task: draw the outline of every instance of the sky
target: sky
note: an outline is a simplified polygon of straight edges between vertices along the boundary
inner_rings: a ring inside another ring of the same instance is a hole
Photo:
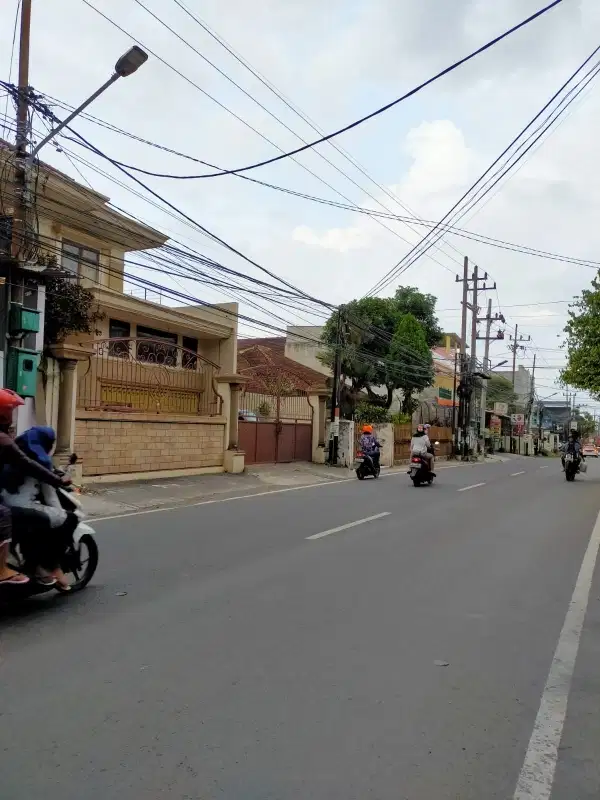
[[[408,100],[332,141],[353,159],[353,163],[330,144],[251,172],[249,176],[300,192],[365,208],[436,221],[444,215],[597,45],[600,11],[598,0],[564,0],[557,8]],[[118,82],[89,108],[94,115],[134,134],[224,168],[238,168],[316,139],[318,134],[171,0],[33,0],[30,83],[39,91],[76,106],[109,77],[115,60],[136,40],[153,53],[137,74]],[[542,0],[421,0],[301,0],[202,0],[180,0],[321,130],[331,132],[393,100],[542,7]],[[364,214],[315,203],[228,175],[200,180],[145,179],[150,187],[246,255],[311,295],[335,304],[362,296],[405,256],[426,229],[385,219],[385,226]],[[498,239],[592,261],[600,251],[600,155],[596,142],[600,119],[600,95],[594,80],[517,168],[460,220],[460,227]],[[410,285],[435,295],[443,329],[459,332],[461,288],[455,281],[465,255],[498,286],[479,299],[506,317],[505,339],[491,344],[492,363],[512,358],[507,346],[515,325],[528,340],[518,362],[530,368],[536,353],[536,388],[541,399],[563,390],[556,384],[568,304],[593,279],[595,269],[528,256],[448,235],[382,292],[391,295],[398,285]],[[265,278],[263,274],[190,227],[83,165],[78,166],[86,180],[124,210],[227,266]],[[205,173],[207,169],[80,119],[76,128],[111,157],[149,170],[179,175]],[[17,0],[3,0],[0,30],[0,78],[8,81]],[[319,324],[324,320],[303,309],[279,308],[277,324]],[[216,288],[180,281],[186,292],[211,303],[232,300]],[[47,145],[43,159],[81,181],[66,155]],[[134,187],[113,166],[63,140],[60,144]],[[600,413],[600,405],[579,392],[577,401]],[[242,311],[265,320],[267,316],[244,304]]]

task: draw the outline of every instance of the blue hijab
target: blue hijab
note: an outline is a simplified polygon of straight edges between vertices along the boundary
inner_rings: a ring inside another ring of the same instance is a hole
[[[56,439],[56,434],[53,428],[48,426],[34,426],[16,438],[15,442],[26,455],[32,459],[38,462],[48,469],[52,469],[52,460],[50,454]]]

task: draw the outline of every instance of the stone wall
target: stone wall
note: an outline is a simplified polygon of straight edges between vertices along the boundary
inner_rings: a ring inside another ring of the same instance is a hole
[[[222,468],[224,461],[224,447],[225,419],[220,417],[194,417],[164,416],[148,414],[128,414],[76,411],[75,451],[81,459],[85,476],[187,469]]]

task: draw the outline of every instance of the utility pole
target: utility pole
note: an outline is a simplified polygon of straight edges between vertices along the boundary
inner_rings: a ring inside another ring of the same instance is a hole
[[[533,361],[531,378],[530,395],[528,403],[527,417],[526,424],[528,433],[531,433],[531,419],[533,406],[534,396],[534,382],[535,378],[536,358],[538,354],[534,353]]]
[[[489,369],[489,358],[490,336],[492,320],[492,316],[491,312],[492,306],[492,300],[489,298],[486,319],[486,329],[484,351],[484,357],[483,361],[484,373]],[[485,380],[483,387],[481,391],[480,428],[483,433],[485,429],[486,404],[487,394],[487,380]]]
[[[524,346],[519,343],[531,340],[531,336],[526,337],[518,335],[518,325],[515,325],[515,335],[510,337],[513,341],[513,344],[509,345],[509,349],[513,352],[512,371],[512,385],[514,390],[515,386],[516,372],[516,360],[518,349],[525,350]]]
[[[342,310],[338,308],[337,318],[336,337],[333,377],[331,400],[331,427],[329,443],[329,464],[333,466],[337,464],[338,459],[339,439],[340,415],[340,388],[341,366]]]
[[[459,366],[460,377],[458,390],[459,396],[459,403],[456,423],[455,428],[455,443],[454,447],[456,455],[459,451],[459,441],[463,442],[461,448],[464,456],[464,449],[466,438],[466,391],[467,357],[466,339],[467,335],[468,293],[469,259],[465,255],[463,263],[462,292],[462,300],[461,305],[462,309]],[[461,282],[461,278],[456,275],[456,282]]]
[[[472,276],[469,278],[469,258],[465,257],[463,267],[463,276],[462,280],[463,288],[461,334],[461,349],[460,380],[458,389],[459,399],[459,416],[455,439],[455,449],[459,451],[459,437],[461,442],[460,447],[463,460],[468,460],[469,454],[469,442],[472,438],[474,423],[474,405],[472,401],[474,381],[474,375],[477,369],[476,350],[478,314],[477,301],[480,281],[484,282],[483,289],[493,287],[486,287],[487,272],[480,278],[478,266],[474,266]],[[469,309],[472,313],[471,328],[471,356],[467,359],[467,326]],[[469,302],[469,291],[473,292],[472,302]],[[456,282],[462,282],[457,275]]]
[[[18,92],[16,126],[16,163],[15,174],[16,194],[15,207],[13,213],[11,247],[12,257],[22,262],[26,246],[29,200],[27,165],[27,155],[29,132],[28,127],[29,95],[29,67],[31,12],[32,0],[21,0],[19,63],[18,72]]]

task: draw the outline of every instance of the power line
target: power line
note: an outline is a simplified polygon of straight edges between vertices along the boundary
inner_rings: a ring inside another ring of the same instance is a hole
[[[396,99],[365,116],[335,131],[307,144],[277,156],[243,167],[195,176],[199,178],[205,178],[245,172],[274,163],[298,154],[351,130],[392,108],[420,91],[497,44],[501,41],[532,22],[560,4],[563,0],[556,0],[528,17],[463,58],[455,62],[443,70]],[[94,10],[100,13],[88,0],[83,0],[84,3]]]
[[[258,185],[321,204],[370,216],[399,221],[411,226],[416,225],[434,228],[439,225],[445,232],[490,246],[532,256],[574,264],[595,269],[600,268],[600,262],[546,251],[473,232],[462,228],[412,216],[408,217],[391,213],[384,213],[377,210],[354,205],[341,203],[242,175],[235,176]],[[115,126],[89,114],[82,114],[82,117],[109,130],[173,155],[209,166],[215,166],[210,163],[143,138]],[[139,197],[143,197],[134,190],[106,173],[90,162],[61,146],[60,151],[71,156]],[[115,163],[129,170],[155,177],[165,176],[165,174],[157,173],[115,160]],[[67,110],[72,110],[71,106],[49,95],[42,96],[59,105]],[[63,136],[64,139],[89,149],[74,137]],[[175,180],[180,176],[171,175]]]
[[[423,254],[424,250],[419,250],[425,246],[431,246],[428,241],[464,201],[478,186],[494,168],[512,149],[515,145],[556,100],[566,88],[594,57],[600,49],[599,45],[569,77],[536,114],[514,138],[504,150],[464,193],[461,197],[441,219],[435,227],[427,233],[419,243],[400,260],[396,266],[382,277],[369,291],[369,295],[381,290],[402,271],[407,268],[419,257]]]

